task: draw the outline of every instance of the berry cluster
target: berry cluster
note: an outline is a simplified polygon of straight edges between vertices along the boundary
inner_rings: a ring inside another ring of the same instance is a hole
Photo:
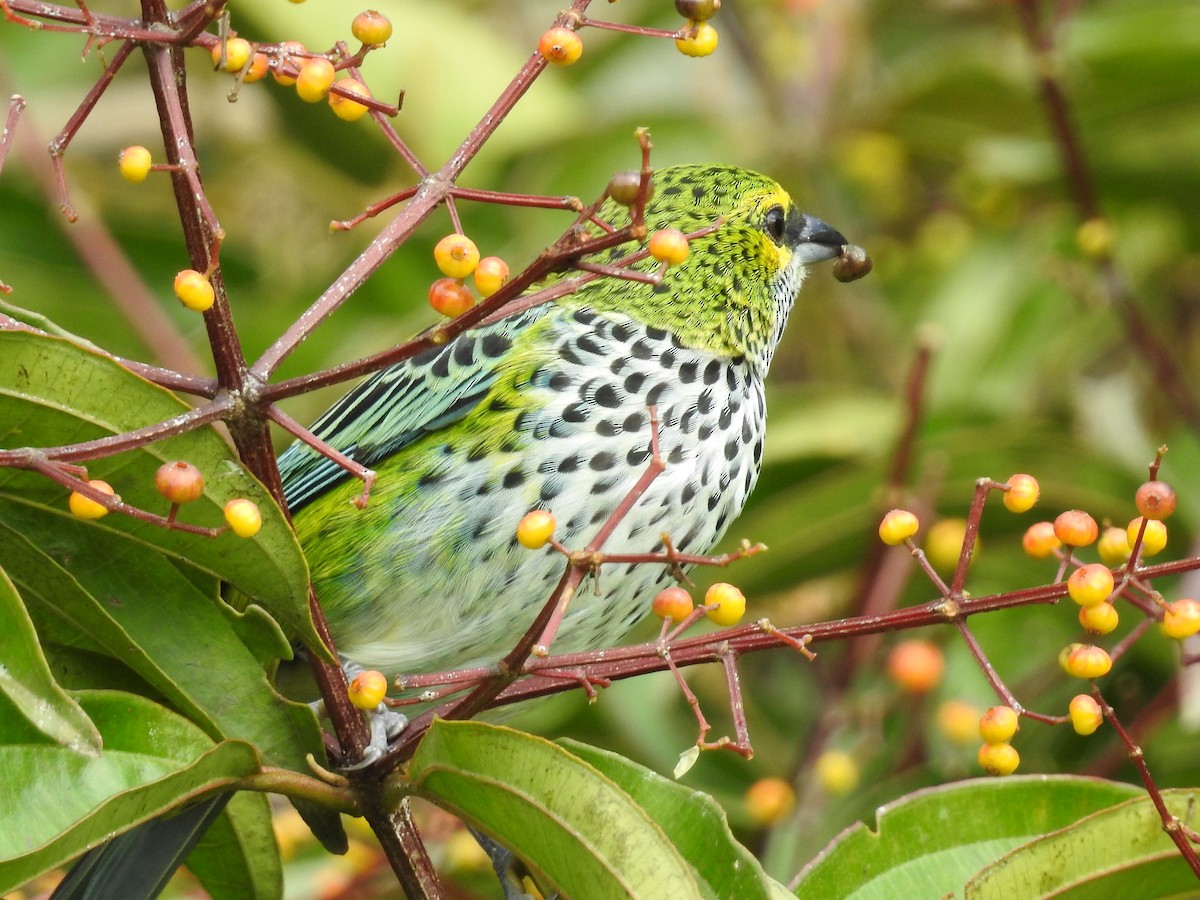
[[[503,259],[493,256],[481,258],[476,244],[463,234],[453,233],[441,239],[434,248],[434,259],[443,276],[432,283],[428,295],[429,303],[436,311],[449,318],[455,318],[475,306],[475,300],[465,281],[468,277],[472,278],[476,289],[484,299],[493,295],[507,283],[510,269]]]
[[[722,6],[720,0],[675,0],[676,9],[687,20],[675,41],[677,49],[685,55],[692,57],[701,57],[710,55],[716,50],[719,38],[718,31],[708,22]]]

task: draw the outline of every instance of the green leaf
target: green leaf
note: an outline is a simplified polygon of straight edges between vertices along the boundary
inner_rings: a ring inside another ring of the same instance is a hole
[[[543,884],[569,896],[597,898],[683,898],[703,896],[697,878],[663,830],[620,786],[577,756],[547,740],[507,728],[479,723],[436,721],[409,764],[409,778],[417,794],[449,810],[508,846],[543,879]]]
[[[1197,879],[1164,829],[1158,812],[1149,796],[1141,796],[1085,817],[1067,827],[1021,846],[986,868],[967,883],[965,896],[971,900],[1019,897],[1145,897],[1194,896]],[[1162,795],[1169,811],[1186,823],[1193,821],[1200,790],[1165,790]]]
[[[212,539],[113,514],[93,524],[94,529],[123,532],[151,548],[187,562],[233,584],[262,604],[309,647],[320,647],[309,612],[306,563],[283,514],[263,486],[240,465],[220,436],[208,426],[88,464],[88,477],[106,480],[128,504],[165,515],[169,506],[153,487],[153,474],[164,461],[185,460],[197,466],[206,478],[204,496],[180,509],[179,521],[210,527],[222,526],[224,503],[237,496],[255,501],[263,515],[263,530],[253,539],[240,539],[228,531]],[[46,448],[110,436],[171,419],[189,408],[171,393],[127,371],[114,360],[62,338],[21,331],[0,331],[0,446]],[[0,496],[19,497],[39,505],[47,512],[65,509],[67,491],[42,477],[24,470],[0,468]]]
[[[963,885],[984,866],[1033,839],[1073,823],[1084,816],[1129,798],[1140,790],[1130,785],[1076,776],[1018,776],[1001,779],[979,779],[918,791],[878,810],[876,832],[859,822],[844,831],[802,871],[796,894],[803,898],[852,898],[935,897],[962,891]]]
[[[38,642],[33,626],[15,587],[4,571],[0,568],[0,619],[5,625],[0,631],[0,690],[33,727],[44,736],[69,749],[88,756],[98,756],[101,746],[99,733],[83,711],[54,680]]]
[[[270,803],[264,794],[242,792],[235,795],[187,858],[186,866],[199,880],[212,900],[251,898],[278,898],[283,893],[283,873],[274,835]]]
[[[6,801],[22,813],[0,817],[0,895],[41,874],[58,866],[118,833],[178,806],[181,797],[195,798],[231,783],[259,769],[258,755],[244,742],[215,743],[188,720],[136,695],[106,692],[80,692],[75,698],[99,731],[105,748],[98,757],[87,757],[42,739],[12,707],[0,701],[0,771],[4,771]]]
[[[767,876],[756,858],[736,840],[731,831],[724,810],[712,797],[666,778],[617,754],[572,740],[560,740],[559,744],[615,782],[663,829],[669,839],[702,880],[706,895],[722,898],[735,897],[744,900],[760,897],[791,897],[785,887]]]

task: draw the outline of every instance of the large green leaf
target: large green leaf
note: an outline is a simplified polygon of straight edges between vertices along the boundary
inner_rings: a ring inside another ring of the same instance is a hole
[[[661,827],[625,790],[590,764],[550,741],[503,727],[473,722],[435,722],[414,756],[407,773],[417,794],[451,811],[508,846],[550,886],[567,896],[597,898],[698,898],[705,895],[699,878]]]
[[[168,505],[153,487],[153,474],[164,461],[185,460],[197,466],[206,478],[205,495],[180,510],[180,521],[211,527],[223,525],[223,504],[235,497],[246,497],[257,503],[263,515],[262,531],[252,540],[239,539],[230,532],[209,538],[168,529],[120,515],[111,515],[93,525],[97,530],[121,532],[149,549],[183,560],[231,583],[263,604],[290,632],[312,647],[320,646],[309,615],[306,564],[289,525],[267,491],[237,461],[221,437],[212,428],[201,428],[111,457],[87,462],[88,476],[108,481],[125,502],[165,515]],[[11,449],[53,447],[110,436],[171,419],[189,409],[178,397],[129,372],[111,359],[64,338],[16,330],[0,331],[0,446]],[[65,508],[66,490],[26,470],[0,468],[0,497],[18,497],[33,504],[47,517]]]
[[[878,810],[876,831],[859,822],[844,831],[803,871],[795,893],[801,898],[853,898],[936,897],[962,891],[963,885],[982,868],[1017,847],[1139,793],[1138,788],[1125,784],[1075,776],[1020,776],[1001,779],[978,779],[916,792]]]
[[[116,834],[178,806],[181,798],[194,798],[231,783],[259,768],[258,756],[250,745],[236,741],[215,743],[191,722],[144,698],[117,692],[80,692],[75,698],[99,731],[105,747],[100,756],[85,756],[46,739],[0,698],[0,771],[4,771],[6,804],[21,815],[0,815],[0,893],[5,893],[36,876],[58,866]]]

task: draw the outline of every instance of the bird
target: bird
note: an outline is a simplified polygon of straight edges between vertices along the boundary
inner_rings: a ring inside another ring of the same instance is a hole
[[[613,531],[603,550],[622,554],[663,552],[665,534],[678,552],[707,553],[742,510],[757,481],[763,458],[766,416],[764,382],[809,264],[838,256],[847,240],[823,221],[800,211],[777,181],[745,169],[716,165],[681,165],[656,169],[643,216],[648,235],[667,228],[692,233],[686,258],[648,281],[611,277],[589,281],[565,297],[506,315],[382,370],[351,389],[313,424],[312,434],[377,475],[366,508],[358,507],[361,483],[345,468],[298,440],[278,457],[287,505],[338,652],[358,666],[394,673],[434,672],[496,663],[527,630],[563,571],[563,557],[550,548],[532,551],[517,543],[517,525],[526,513],[541,508],[555,515],[557,541],[569,548],[585,547],[644,472],[655,435],[665,468]],[[573,598],[552,646],[560,653],[615,644],[651,610],[652,595],[674,577],[667,566],[619,565]],[[630,209],[609,198],[599,217],[619,228],[630,220]],[[592,261],[613,264],[631,252],[619,245]],[[649,255],[629,267],[644,273],[660,272],[659,262]]]
[[[627,264],[647,278],[600,277],[551,302],[518,309],[381,370],[352,388],[312,425],[312,434],[376,475],[367,504],[355,474],[299,440],[278,457],[285,499],[336,648],[351,665],[391,672],[433,672],[495,663],[529,628],[563,570],[563,558],[551,549],[529,550],[517,542],[517,524],[532,509],[553,513],[559,543],[582,549],[604,526],[646,468],[654,438],[665,466],[603,544],[607,553],[662,552],[665,534],[679,552],[706,553],[719,541],[746,503],[762,467],[766,417],[764,382],[809,265],[838,257],[848,245],[841,233],[798,208],[776,180],[744,169],[718,165],[680,165],[657,169],[643,215],[647,236],[666,228],[691,233],[686,259],[666,268],[648,255]],[[227,793],[197,804],[171,820],[157,819],[89,852],[54,894],[58,898],[154,896],[224,804]],[[611,645],[651,611],[652,595],[675,576],[665,565],[620,564],[573,598],[552,646],[561,652]],[[631,210],[610,198],[597,216],[618,229],[629,222]],[[624,244],[588,260],[613,267],[636,252]]]

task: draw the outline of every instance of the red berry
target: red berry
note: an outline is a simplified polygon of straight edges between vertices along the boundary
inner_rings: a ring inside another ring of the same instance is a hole
[[[1083,510],[1070,510],[1060,514],[1054,521],[1054,533],[1063,544],[1078,547],[1088,546],[1098,538],[1098,526],[1094,518]]]
[[[154,479],[155,488],[172,504],[180,504],[193,501],[203,495],[205,483],[202,473],[196,466],[184,461],[166,462],[157,470]]]
[[[1161,520],[1167,518],[1174,512],[1176,505],[1176,495],[1173,489],[1166,483],[1156,480],[1143,483],[1138,489],[1135,495],[1135,504],[1141,516],[1153,520]]]
[[[1022,540],[1022,546],[1027,555],[1036,559],[1045,558],[1052,555],[1061,547],[1062,543],[1056,535],[1054,524],[1050,522],[1039,522],[1030,526],[1026,531]]]
[[[663,589],[655,596],[652,602],[652,610],[659,619],[669,619],[675,622],[680,622],[686,619],[694,610],[693,600],[687,590],[677,585]]]
[[[938,646],[928,641],[916,639],[900,641],[890,652],[887,661],[887,671],[892,680],[904,690],[913,694],[924,694],[934,689],[940,682],[944,669],[944,655]]]
[[[557,26],[549,29],[540,36],[538,50],[542,57],[552,64],[563,66],[572,65],[580,59],[583,51],[582,41],[575,32],[562,26]]]
[[[437,280],[432,283],[429,290],[429,303],[436,311],[449,318],[455,318],[473,307],[474,299],[470,291],[455,279],[446,277]]]

